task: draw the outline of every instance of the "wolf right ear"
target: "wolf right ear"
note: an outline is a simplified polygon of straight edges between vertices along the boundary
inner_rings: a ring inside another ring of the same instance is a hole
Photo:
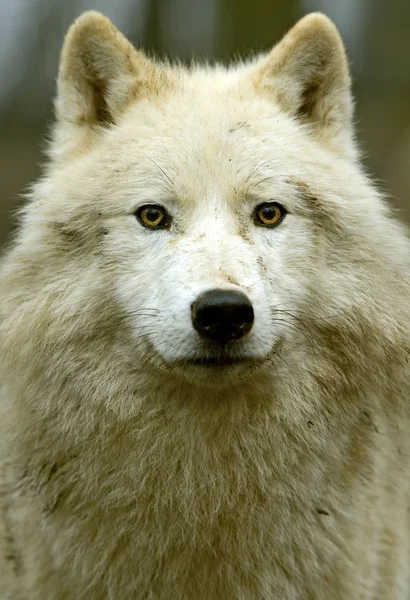
[[[69,138],[80,130],[98,128],[114,123],[130,102],[140,93],[154,92],[158,82],[158,69],[123,36],[107,18],[97,12],[89,11],[80,16],[72,25],[67,33],[62,52],[58,80],[58,91],[56,101],[57,128],[64,129],[65,135],[61,134],[60,146],[63,139],[69,143]]]
[[[343,43],[335,26],[326,16],[320,13],[312,13],[301,19],[257,66],[252,75],[252,80],[259,93],[271,96],[287,114],[308,126],[320,141],[340,151],[354,151],[352,118],[353,112],[353,104],[350,89],[350,79],[348,65]]]

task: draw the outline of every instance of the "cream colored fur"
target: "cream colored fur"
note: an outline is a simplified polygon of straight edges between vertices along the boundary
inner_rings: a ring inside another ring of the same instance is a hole
[[[334,25],[320,13],[306,16],[269,55],[230,68],[194,66],[189,69],[155,64],[135,50],[102,15],[86,12],[70,29],[63,49],[56,105],[57,118],[45,177],[34,186],[17,237],[2,262],[0,280],[2,515],[0,548],[5,560],[1,567],[0,598],[32,600],[409,600],[409,444],[410,248],[408,238],[360,166],[353,137],[349,74],[342,44]],[[216,287],[245,291],[255,307],[255,326],[243,340],[233,343],[232,353],[253,359],[222,370],[190,365],[186,360],[206,352],[190,321],[190,306],[202,291]],[[163,204],[174,218],[170,230],[152,231],[143,228],[133,214],[144,203]],[[256,205],[269,201],[281,202],[289,213],[275,230],[255,226],[252,216]]]

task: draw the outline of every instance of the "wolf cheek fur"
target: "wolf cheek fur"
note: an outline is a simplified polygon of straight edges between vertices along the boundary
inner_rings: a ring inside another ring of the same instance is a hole
[[[34,600],[74,599],[293,600],[408,600],[409,410],[409,240],[360,167],[353,133],[350,82],[344,50],[338,32],[326,17],[315,13],[301,20],[269,54],[231,67],[175,67],[154,63],[135,50],[104,16],[87,12],[72,25],[63,48],[56,104],[57,117],[45,178],[35,185],[16,239],[2,261],[0,280],[1,420],[3,508],[1,596]],[[192,327],[192,305],[210,290],[226,290],[237,299],[248,306],[246,332],[217,349],[200,334],[210,323]],[[274,228],[254,221],[260,206],[281,207],[282,218]],[[137,220],[145,206],[151,206],[151,222]],[[156,228],[163,210],[170,227]]]

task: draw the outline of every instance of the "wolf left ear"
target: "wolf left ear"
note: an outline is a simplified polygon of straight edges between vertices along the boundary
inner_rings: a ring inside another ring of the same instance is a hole
[[[90,11],[81,15],[72,25],[67,34],[61,55],[56,103],[57,126],[54,133],[58,140],[59,151],[72,150],[88,139],[90,132],[102,131],[100,127],[115,123],[130,102],[139,95],[156,92],[160,86],[165,86],[165,76],[117,30],[110,20],[97,12]]]
[[[342,40],[334,24],[325,16],[319,13],[313,13],[301,19],[257,67],[252,77],[254,84],[261,93],[270,93],[286,113],[309,126],[321,141],[339,150],[353,149],[352,141],[353,133],[352,123],[353,105],[350,89],[350,79],[347,60]]]

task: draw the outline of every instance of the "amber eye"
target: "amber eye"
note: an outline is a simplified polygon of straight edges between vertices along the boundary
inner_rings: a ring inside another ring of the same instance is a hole
[[[286,213],[285,209],[279,204],[275,202],[260,204],[256,209],[255,214],[255,224],[267,227],[272,227],[278,225],[281,220],[282,220]]]
[[[161,207],[157,205],[146,205],[139,208],[136,215],[142,225],[148,228],[162,229],[170,227],[170,220],[168,215],[166,211]]]

